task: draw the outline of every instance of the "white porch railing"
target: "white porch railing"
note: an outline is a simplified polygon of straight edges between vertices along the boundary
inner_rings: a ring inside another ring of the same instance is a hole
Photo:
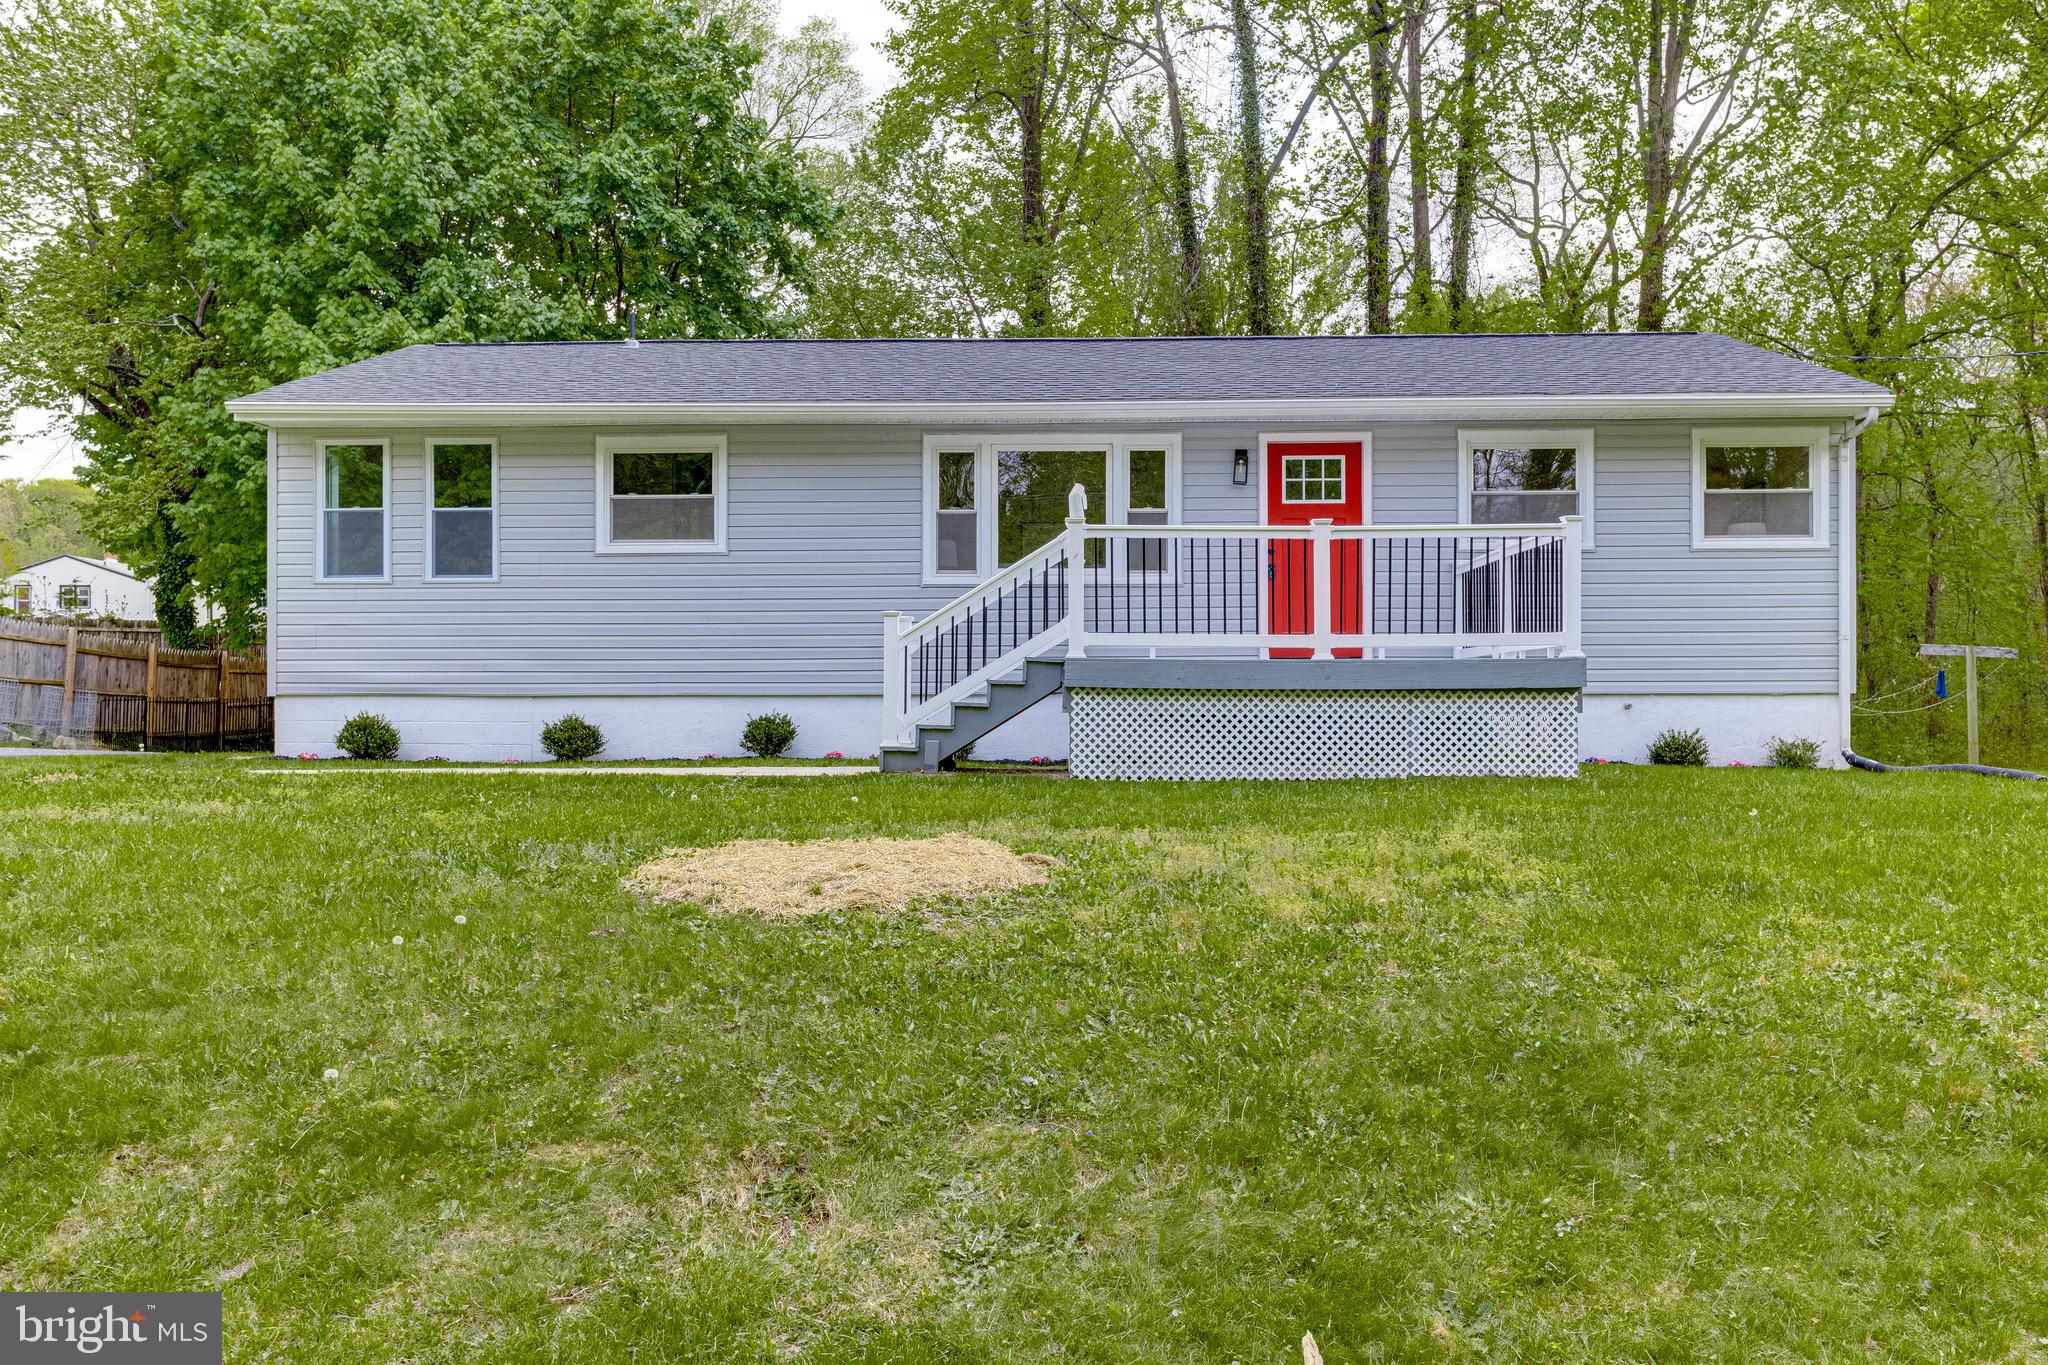
[[[1581,656],[1581,518],[1531,525],[1186,525],[1089,525],[1085,519],[1085,493],[1074,488],[1064,534],[921,620],[884,612],[884,724],[887,743],[905,740],[916,725],[1063,642],[1071,659],[1096,651],[1183,655],[1267,653],[1273,657],[1387,657],[1391,654]]]

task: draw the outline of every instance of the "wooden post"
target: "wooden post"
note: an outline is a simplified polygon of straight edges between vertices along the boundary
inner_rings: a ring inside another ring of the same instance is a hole
[[[217,651],[217,657],[219,670],[215,722],[216,751],[224,750],[225,724],[225,717],[229,688],[229,655],[224,651]]]
[[[1965,646],[1967,753],[1967,762],[1975,766],[1980,760],[1977,653],[1976,646]]]
[[[1979,658],[2017,659],[2020,655],[2014,648],[1977,645],[1956,645],[1926,644],[1917,651],[1921,657],[1963,657],[1965,668],[1966,724],[1967,732],[1967,761],[1974,766],[1980,762],[1979,726],[1979,707],[1977,662]]]
[[[153,640],[148,646],[144,698],[145,703],[144,750],[150,749],[154,737],[154,708],[155,704],[158,660],[158,645]]]
[[[72,718],[76,688],[76,674],[79,632],[77,626],[67,628],[63,682],[62,705],[59,727],[59,736],[69,736],[72,728]]]

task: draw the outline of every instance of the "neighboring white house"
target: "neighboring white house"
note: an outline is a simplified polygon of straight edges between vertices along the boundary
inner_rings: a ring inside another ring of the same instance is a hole
[[[394,720],[407,757],[533,758],[541,725],[572,710],[602,725],[614,757],[732,752],[748,715],[783,709],[799,722],[799,752],[882,753],[887,767],[933,767],[969,741],[980,755],[1070,754],[1078,775],[1252,776],[1573,771],[1581,756],[1637,760],[1661,728],[1701,728],[1719,761],[1757,761],[1776,735],[1844,745],[1854,670],[1855,440],[1892,395],[1842,373],[1715,335],[1660,333],[1056,340],[568,343],[415,346],[230,402],[230,413],[269,429],[269,661],[280,751],[329,751],[339,722],[365,708]]]
[[[126,620],[154,621],[155,612],[152,586],[110,555],[97,559],[65,554],[31,564],[0,581],[0,602],[19,615],[53,615],[87,617],[112,616]]]

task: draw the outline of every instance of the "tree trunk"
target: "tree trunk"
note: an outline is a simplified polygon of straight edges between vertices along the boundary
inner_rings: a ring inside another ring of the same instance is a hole
[[[1671,160],[1678,97],[1683,87],[1693,0],[1650,0],[1651,37],[1646,78],[1643,138],[1643,181],[1644,227],[1637,324],[1639,331],[1662,331],[1669,307],[1666,291],[1673,178]]]
[[[1366,212],[1367,220],[1365,253],[1368,330],[1379,334],[1391,330],[1390,166],[1388,156],[1388,134],[1394,82],[1387,0],[1369,0],[1368,10],[1370,65],[1368,163],[1366,177]]]
[[[1023,323],[1027,335],[1045,335],[1051,328],[1051,297],[1043,157],[1046,58],[1042,47],[1050,37],[1039,32],[1037,0],[1026,0],[1020,32],[1027,71],[1018,93],[1021,240],[1023,248]]]
[[[1192,335],[1205,335],[1214,330],[1204,274],[1193,175],[1178,75],[1163,12],[1163,0],[1153,0],[1152,15],[1157,50],[1165,83],[1172,156],[1173,211],[1178,232],[1182,279],[1181,330]]]
[[[1480,39],[1477,0],[1459,0],[1460,66],[1454,93],[1456,158],[1450,209],[1450,250],[1448,301],[1451,330],[1464,330],[1469,321],[1472,252],[1477,209],[1479,120],[1477,91]]]
[[[1403,39],[1406,52],[1405,80],[1412,250],[1411,278],[1407,316],[1418,321],[1435,322],[1435,285],[1431,231],[1431,204],[1427,122],[1424,100],[1422,53],[1429,0],[1409,0],[1403,15]]]
[[[1262,107],[1258,71],[1256,40],[1249,0],[1230,0],[1238,70],[1242,190],[1245,224],[1245,266],[1249,332],[1254,335],[1272,335],[1273,329],[1269,296],[1269,231],[1266,200],[1266,169],[1262,143]]]

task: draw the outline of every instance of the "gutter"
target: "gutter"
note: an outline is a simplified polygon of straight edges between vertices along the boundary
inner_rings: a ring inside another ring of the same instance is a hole
[[[998,425],[1008,423],[1144,423],[1417,420],[1469,421],[1490,418],[1715,420],[1793,418],[1844,420],[1893,406],[1890,393],[1874,397],[1836,393],[1770,394],[1660,394],[1656,395],[1505,395],[1397,398],[1042,401],[900,401],[513,403],[285,401],[248,397],[228,401],[225,409],[239,420],[274,427],[377,423],[422,425],[452,423],[518,426],[677,422],[716,425],[768,423],[818,424]]]
[[[1852,707],[1857,671],[1857,626],[1856,615],[1858,588],[1857,465],[1858,438],[1877,420],[1881,408],[1874,403],[1846,429],[1841,443],[1839,461],[1838,533],[1841,543],[1838,558],[1838,680],[1840,741],[1845,747],[1852,743]]]

